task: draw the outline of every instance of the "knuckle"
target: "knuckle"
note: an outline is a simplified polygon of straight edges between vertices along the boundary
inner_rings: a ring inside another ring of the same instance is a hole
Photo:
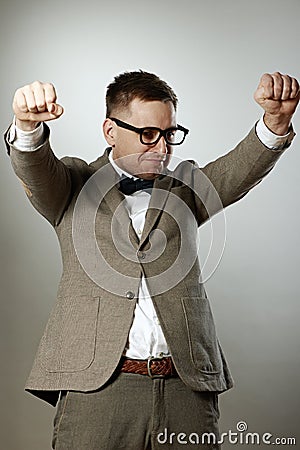
[[[44,83],[44,87],[50,89],[54,89],[54,85],[52,83],[46,82]]]
[[[23,97],[22,88],[18,88],[15,92],[14,97],[14,101],[16,101],[21,102]]]
[[[54,85],[50,83],[45,83],[44,88],[47,101],[48,102],[52,102],[56,100],[56,94]]]
[[[31,85],[27,84],[23,86],[18,89],[17,91],[21,92],[21,93],[29,89],[31,87],[29,86]]]
[[[35,87],[39,87],[43,84],[39,81],[38,80],[34,81],[32,84],[31,82],[31,86],[35,88]]]
[[[55,93],[55,88],[53,84],[49,83],[45,83],[44,85],[44,89],[48,96],[50,96],[54,98],[56,94]]]
[[[32,84],[29,85],[28,83],[27,85],[25,85],[22,89],[23,94],[25,94],[25,95],[32,92]]]
[[[266,83],[272,81],[273,78],[271,74],[267,73],[264,73],[261,78],[261,82],[264,83]]]
[[[276,78],[278,77],[275,77],[275,82],[278,86],[282,86],[282,85],[284,82],[285,81],[284,78],[280,77]]]

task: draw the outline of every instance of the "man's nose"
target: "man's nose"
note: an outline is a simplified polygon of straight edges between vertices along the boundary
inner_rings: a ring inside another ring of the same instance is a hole
[[[161,136],[159,140],[155,146],[153,146],[152,151],[154,151],[163,155],[168,153],[168,148],[165,140],[163,136]]]

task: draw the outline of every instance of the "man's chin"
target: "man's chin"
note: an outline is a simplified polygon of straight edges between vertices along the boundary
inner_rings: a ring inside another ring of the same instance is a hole
[[[163,171],[165,167],[165,163],[161,161],[157,162],[148,161],[144,163],[143,163],[141,167],[140,166],[141,171],[136,175],[140,178],[146,179],[150,179],[157,178]]]

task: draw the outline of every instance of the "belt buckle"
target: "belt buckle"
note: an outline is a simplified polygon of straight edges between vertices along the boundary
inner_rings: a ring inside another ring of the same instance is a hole
[[[147,369],[149,377],[153,379],[156,378],[164,378],[164,375],[160,374],[152,374],[151,369],[151,362],[152,360],[156,360],[163,359],[164,358],[163,354],[162,356],[156,356],[158,357],[150,356],[147,359]]]

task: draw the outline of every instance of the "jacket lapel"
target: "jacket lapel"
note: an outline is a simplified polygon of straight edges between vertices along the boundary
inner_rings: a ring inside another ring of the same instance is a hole
[[[124,204],[124,197],[122,193],[118,190],[118,183],[106,194],[105,200],[110,209],[111,209],[112,213],[119,222],[123,230],[129,230],[129,236],[131,241],[135,248],[138,248],[139,243],[139,239],[132,225],[132,222],[130,218],[127,210]],[[118,174],[116,179],[119,179]],[[116,173],[113,168],[111,169]]]
[[[97,186],[100,191],[100,195],[103,196],[104,200],[110,209],[115,219],[119,221],[122,229],[129,229],[129,236],[134,247],[138,249],[139,239],[135,232],[127,210],[124,205],[124,195],[118,190],[119,176],[110,163],[108,156],[110,148],[107,148],[102,156],[90,165],[97,171],[99,171],[99,177],[96,178]]]

